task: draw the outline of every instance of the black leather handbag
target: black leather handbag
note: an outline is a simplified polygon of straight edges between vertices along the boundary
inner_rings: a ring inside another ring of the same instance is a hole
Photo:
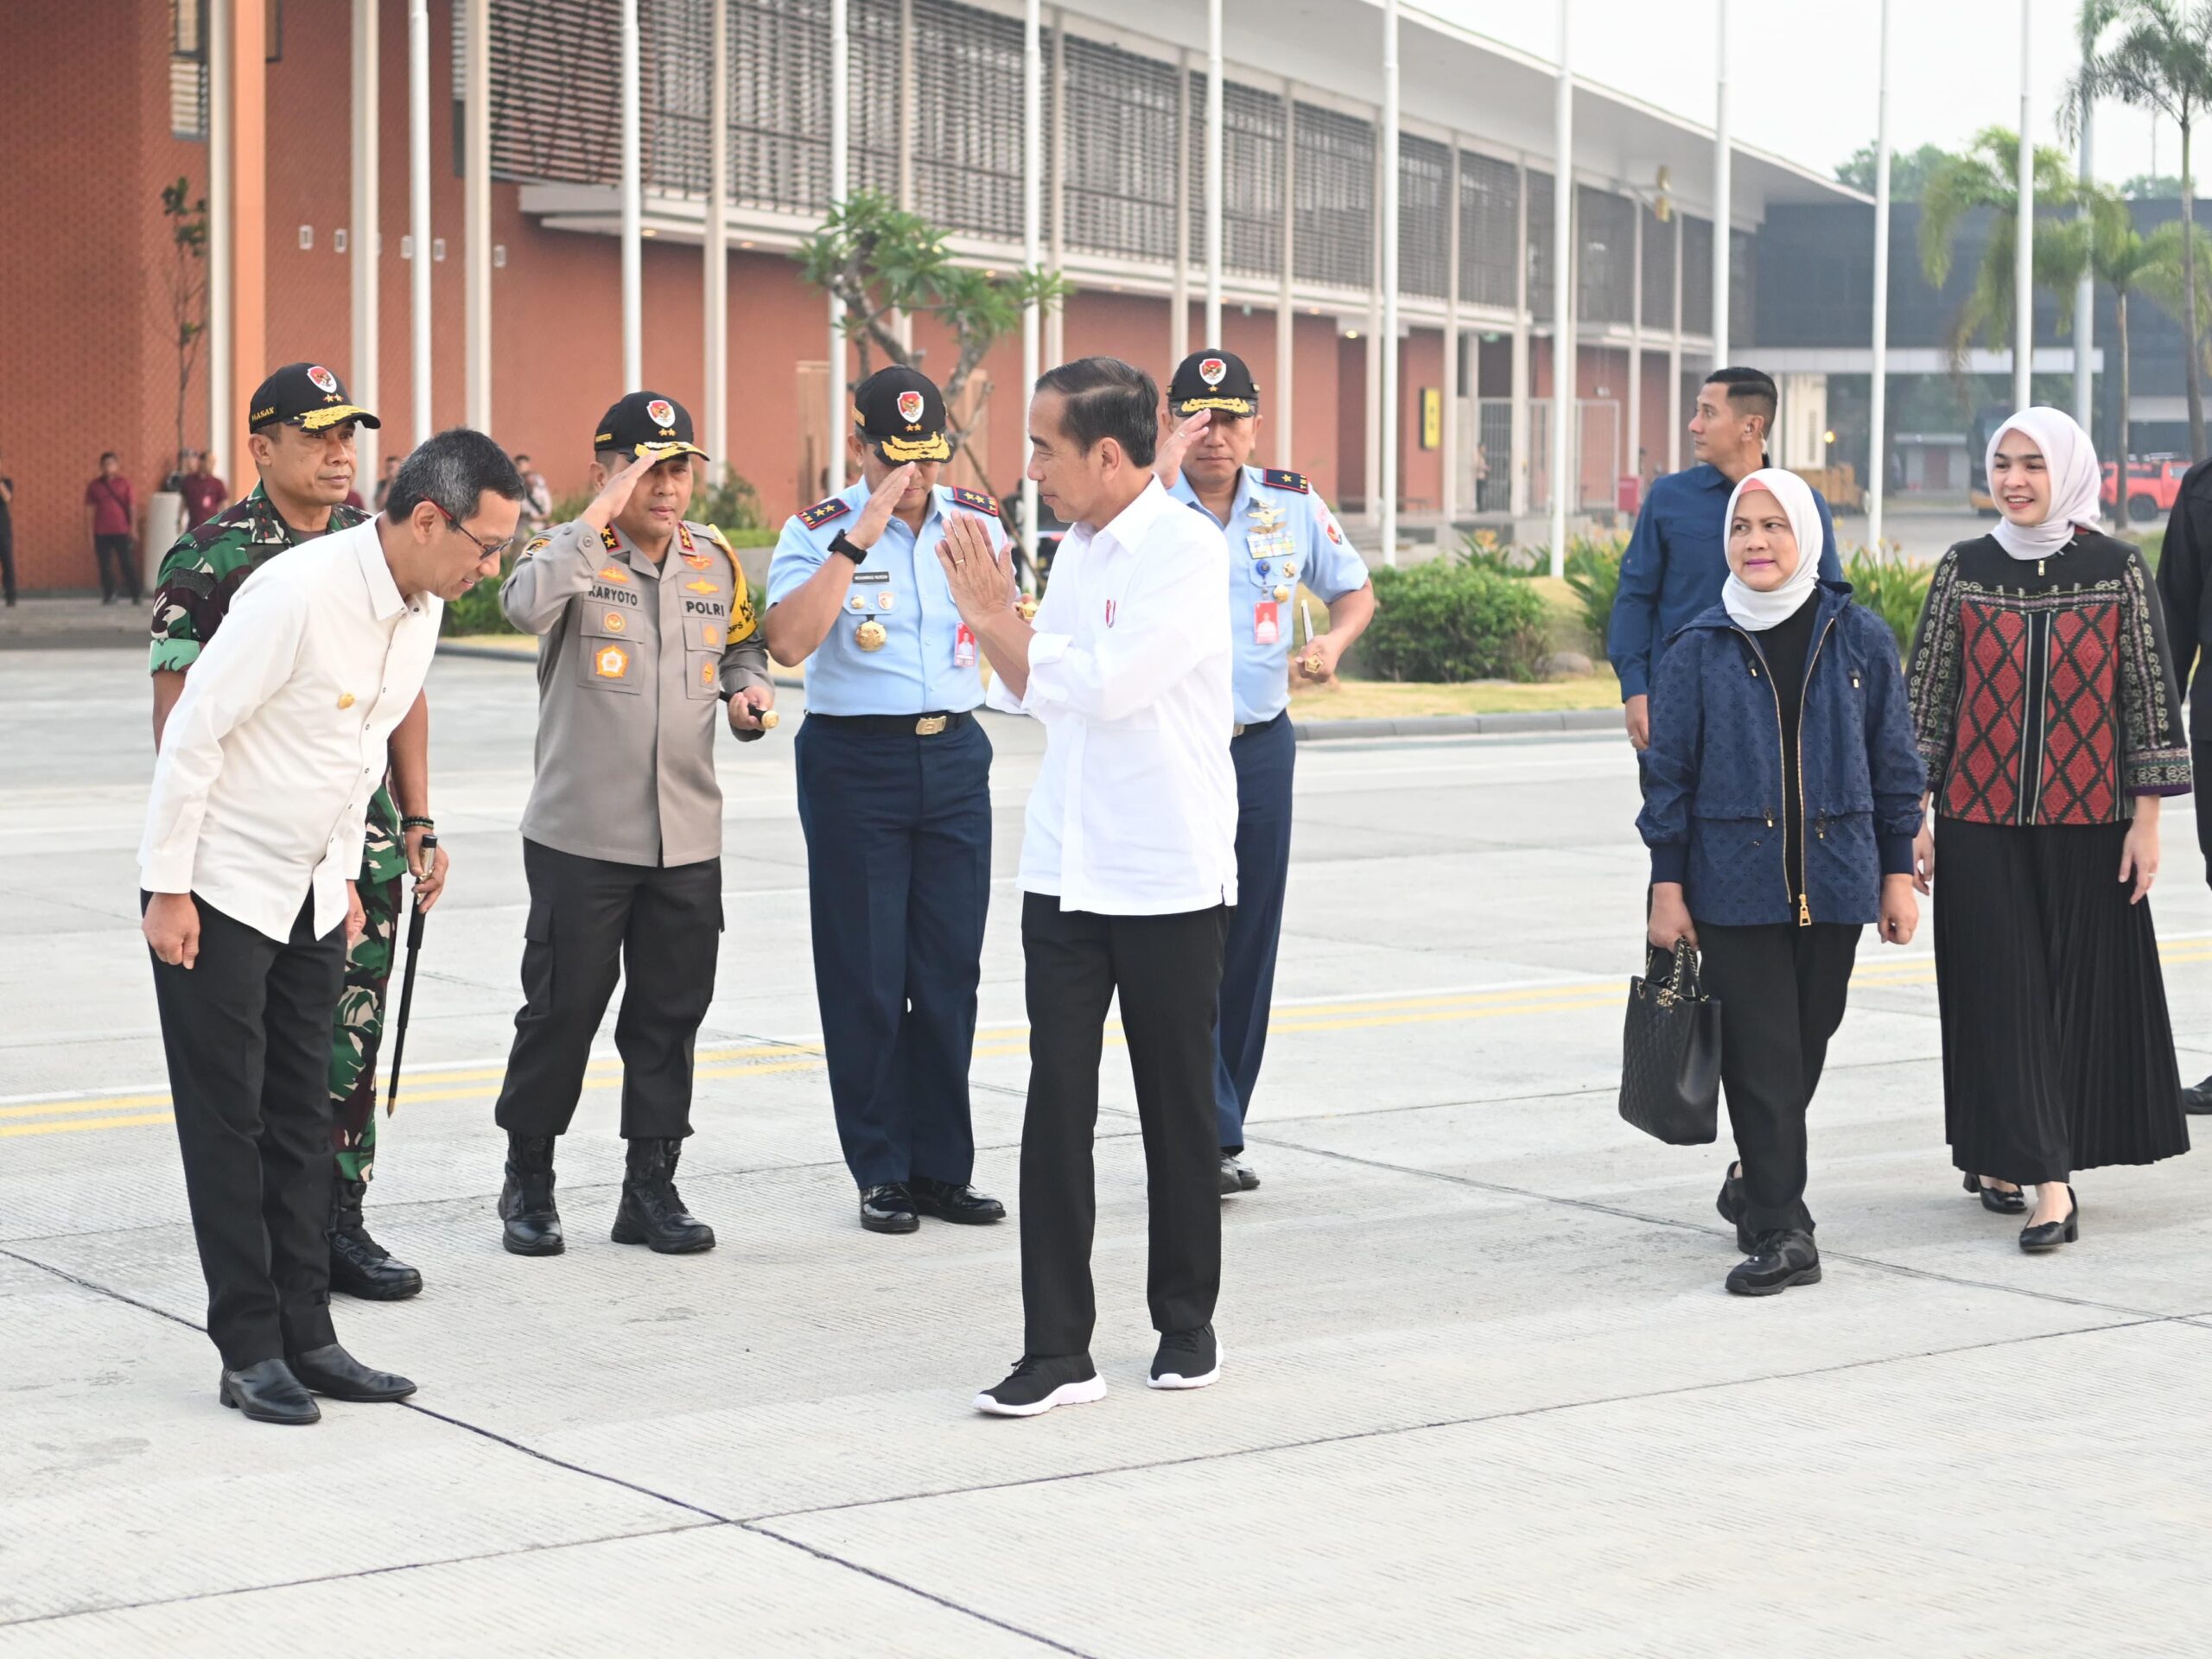
[[[1652,947],[1645,976],[1632,979],[1626,1010],[1619,1113],[1626,1122],[1669,1145],[1704,1145],[1717,1140],[1723,1007],[1719,1000],[1700,993],[1697,955],[1687,940],[1678,940],[1670,962],[1666,953]]]

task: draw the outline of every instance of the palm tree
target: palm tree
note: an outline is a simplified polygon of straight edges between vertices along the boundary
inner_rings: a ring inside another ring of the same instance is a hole
[[[2092,53],[2064,94],[2070,119],[2097,99],[2109,98],[2175,121],[2181,134],[2181,283],[2185,334],[2192,344],[2184,364],[2192,460],[2206,454],[2202,369],[2194,344],[2200,337],[2192,200],[2191,144],[2194,124],[2212,106],[2212,0],[2122,0],[2112,26],[2118,33],[2106,50]]]
[[[1951,275],[1958,230],[1964,219],[1977,208],[1992,210],[1989,232],[1972,288],[1954,321],[1951,348],[1955,368],[1962,365],[1967,348],[1979,334],[1993,348],[2001,347],[2012,331],[2014,301],[2014,251],[2017,238],[2018,137],[2008,128],[1983,129],[1965,152],[1946,156],[1930,169],[1923,189],[1918,244],[1923,273],[1932,286],[1943,287]],[[2082,190],[2063,154],[2054,148],[2037,147],[2034,156],[2034,189],[2037,206],[2061,208],[2075,204]],[[2047,220],[2038,224],[2035,235],[2038,245],[2065,226]],[[2037,286],[2045,286],[2041,268],[2037,268]]]
[[[2163,290],[2165,273],[2171,272],[2171,290],[2177,297],[2181,290],[2179,225],[2171,225],[2146,238],[2135,228],[2126,202],[2107,187],[2092,187],[2082,193],[2083,216],[2051,227],[2037,236],[2034,254],[2036,285],[2058,291],[2073,289],[2085,271],[2113,291],[2118,338],[2117,388],[2120,416],[2117,444],[2122,479],[2129,459],[2131,376],[2128,305],[2132,292]],[[2072,318],[2062,310],[2060,323],[2062,335],[2071,328]]]

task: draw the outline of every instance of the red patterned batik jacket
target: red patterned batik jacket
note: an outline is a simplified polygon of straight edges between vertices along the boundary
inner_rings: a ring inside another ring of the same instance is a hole
[[[1937,564],[1911,655],[1908,676],[1912,713],[1938,815],[1973,822],[2013,826],[2101,824],[2133,817],[2135,796],[2181,794],[2191,789],[2190,755],[2162,611],[2139,552],[2131,543],[2082,531],[2060,552],[2043,561],[2014,560],[1989,536],[1954,546]]]

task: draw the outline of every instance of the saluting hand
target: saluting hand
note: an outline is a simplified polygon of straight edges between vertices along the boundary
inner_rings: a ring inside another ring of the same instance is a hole
[[[847,532],[848,539],[864,549],[872,550],[882,535],[915,474],[916,463],[908,462],[888,473],[869,496],[852,529]]]
[[[1014,604],[1016,596],[1012,559],[1001,562],[992,548],[990,534],[981,520],[971,513],[951,514],[937,551],[960,616],[980,633],[984,620],[1002,617]]]
[[[639,480],[664,457],[649,453],[638,456],[610,479],[596,496],[586,507],[579,517],[595,530],[605,531],[623,510]]]
[[[1178,482],[1184,459],[1192,445],[1202,436],[1210,422],[1212,411],[1201,410],[1165,430],[1157,446],[1154,470],[1164,487],[1172,487]],[[1168,423],[1163,415],[1163,428]]]

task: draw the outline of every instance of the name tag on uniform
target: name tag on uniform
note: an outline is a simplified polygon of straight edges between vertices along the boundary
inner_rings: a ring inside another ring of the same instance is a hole
[[[957,629],[953,656],[955,667],[965,669],[976,667],[977,661],[977,639],[970,627],[963,621]]]
[[[892,572],[886,569],[872,570],[863,569],[856,570],[851,578],[855,585],[889,582]]]
[[[1281,642],[1279,607],[1277,602],[1270,599],[1255,602],[1254,609],[1254,639],[1256,645],[1266,646],[1275,645]]]

